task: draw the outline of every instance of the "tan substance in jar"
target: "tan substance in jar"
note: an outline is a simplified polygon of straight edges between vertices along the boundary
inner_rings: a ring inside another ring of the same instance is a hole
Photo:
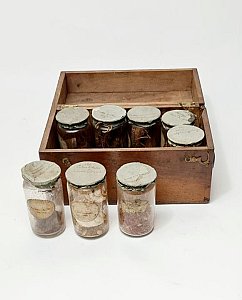
[[[73,221],[76,233],[83,237],[96,237],[100,236],[104,234],[108,231],[108,220],[107,197],[106,184],[103,182],[98,185],[98,186],[88,189],[73,186],[69,186],[71,196],[70,199],[70,204]]]

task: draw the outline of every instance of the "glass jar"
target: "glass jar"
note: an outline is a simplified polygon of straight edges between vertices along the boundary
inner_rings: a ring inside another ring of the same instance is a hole
[[[73,223],[76,232],[79,236],[86,237],[98,237],[103,235],[109,230],[109,223],[107,201],[106,171],[106,169],[100,163],[89,161],[84,161],[75,164],[69,167],[66,172],[67,186],[69,200]]]
[[[61,170],[57,164],[47,161],[41,160],[32,162],[26,165],[21,170],[23,179],[23,187],[28,208],[30,222],[33,232],[37,235],[43,237],[53,237],[62,233],[65,229],[64,202],[62,184],[60,176]]]
[[[162,124],[162,129],[164,137],[164,144],[165,146],[169,146],[168,140],[167,137],[167,131],[173,127],[181,125],[193,125],[196,119],[196,115],[189,111],[180,109],[181,110],[171,110],[164,113],[161,118]]]
[[[114,105],[103,105],[103,106],[95,108],[92,111],[93,124],[95,140],[95,146],[98,148],[116,148],[127,147],[127,143],[126,120],[126,110],[118,106]]]
[[[162,137],[161,124],[160,117],[161,113],[159,109],[155,107],[149,106],[138,106],[130,109],[127,114],[128,120],[128,129],[129,141],[130,147],[161,147],[161,141],[165,141]]]
[[[131,236],[142,236],[151,232],[154,227],[154,212],[155,204],[156,186],[155,182],[157,175],[155,169],[148,165],[138,162],[131,162],[133,163],[128,163],[120,167],[117,172],[117,198],[119,221],[119,225],[122,232]]]
[[[176,126],[168,130],[167,134],[168,142],[169,145],[175,147],[194,146],[200,146],[205,136],[204,132],[201,128],[191,125],[179,125],[181,126]]]
[[[57,131],[60,148],[65,149],[85,148],[89,148],[93,146],[93,141],[92,128],[89,119],[89,114],[88,110],[81,107],[69,107],[61,110],[56,114],[57,127]]]
[[[162,115],[161,119],[163,127],[166,131],[175,126],[182,125],[190,125],[194,124],[196,117],[193,113],[187,110],[171,110],[166,112]]]

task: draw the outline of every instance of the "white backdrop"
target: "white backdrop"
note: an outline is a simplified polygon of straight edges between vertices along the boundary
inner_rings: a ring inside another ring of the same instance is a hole
[[[101,299],[209,299],[213,300],[242,299],[242,204],[241,189],[242,181],[241,122],[242,102],[241,95],[242,61],[242,2],[234,0],[206,0],[134,1],[130,0],[116,1],[73,1],[31,1],[1,1],[0,18],[0,87],[1,147],[0,164],[1,168],[0,251],[0,299],[72,299],[76,298]],[[126,69],[149,68],[177,68],[181,67],[198,67],[216,149],[216,162],[214,170],[211,202],[207,205],[166,205],[157,207],[157,215],[155,229],[151,235],[136,240],[121,234],[118,228],[116,206],[110,208],[111,221],[109,233],[101,239],[87,240],[78,237],[74,232],[68,207],[66,208],[67,230],[57,238],[45,240],[35,237],[30,229],[22,187],[20,168],[27,162],[38,159],[38,149],[49,111],[60,70]]]

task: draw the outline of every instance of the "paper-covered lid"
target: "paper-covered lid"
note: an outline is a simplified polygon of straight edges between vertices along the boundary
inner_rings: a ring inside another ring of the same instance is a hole
[[[56,118],[57,122],[58,122],[65,125],[72,125],[81,123],[86,120],[89,116],[89,114],[88,110],[81,107],[68,107],[61,110],[56,114]]]
[[[135,188],[145,186],[155,181],[155,180],[157,176],[156,170],[152,167],[146,164],[138,162],[131,162],[133,163],[129,163],[125,164],[119,168],[116,175],[117,177],[118,182],[126,186],[133,187]]]
[[[162,115],[161,119],[163,123],[171,127],[181,125],[188,125],[192,124],[195,120],[195,115],[191,112],[187,110],[170,110],[172,111],[168,111]]]
[[[21,170],[23,179],[24,179],[32,183],[35,187],[43,186],[47,185],[56,181],[59,177],[61,173],[61,169],[60,168],[56,163],[48,161],[42,160],[38,161],[35,161],[28,164],[24,166]]]
[[[126,110],[123,108],[119,106],[115,105],[102,105],[104,106],[97,107],[92,110],[92,117],[96,120],[102,122],[116,122],[122,120],[126,115]]]
[[[195,144],[203,140],[204,136],[204,132],[201,128],[191,125],[179,125],[181,126],[176,126],[168,130],[167,134],[168,140],[175,144],[182,145],[188,145]]]
[[[104,179],[106,175],[106,171],[105,167],[101,164],[97,162],[89,161],[84,161],[74,164],[68,168],[65,174],[67,181],[74,185],[79,186],[84,186],[82,187],[95,185],[100,182]]]
[[[129,120],[139,123],[150,123],[159,118],[160,118],[161,113],[159,109],[155,107],[151,106],[137,106],[130,109],[127,114]]]

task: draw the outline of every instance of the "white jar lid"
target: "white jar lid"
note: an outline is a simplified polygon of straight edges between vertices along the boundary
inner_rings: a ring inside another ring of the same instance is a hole
[[[68,168],[65,174],[67,181],[74,185],[82,187],[95,185],[100,182],[104,179],[106,174],[106,170],[104,166],[101,164],[96,162],[90,161],[85,161],[74,164]]]
[[[170,110],[172,111],[168,111],[162,115],[161,119],[163,123],[171,127],[181,125],[189,125],[193,123],[195,119],[195,115],[191,112],[187,110]]]
[[[129,163],[125,164],[119,168],[116,175],[118,182],[126,186],[132,187],[136,187],[134,188],[145,186],[155,181],[155,180],[157,176],[156,170],[150,166],[146,164],[138,162],[131,162],[133,163]]]
[[[137,106],[130,109],[127,114],[129,120],[139,123],[150,123],[159,118],[160,118],[161,113],[159,109],[155,107],[149,106]]]
[[[88,110],[81,107],[68,107],[59,111],[56,115],[56,121],[62,124],[67,125],[71,125],[78,124],[83,122],[89,117],[89,113]]]
[[[176,126],[168,130],[167,135],[169,141],[175,144],[182,145],[189,145],[198,143],[202,141],[205,135],[203,130],[198,127],[191,125],[179,125],[181,126]]]
[[[126,110],[123,108],[119,106],[113,105],[102,105],[104,106],[97,107],[92,110],[92,117],[96,120],[102,122],[114,122],[122,120],[126,115]]]
[[[54,182],[58,179],[61,173],[61,169],[56,163],[48,161],[42,160],[38,161],[35,161],[28,164],[24,166],[21,170],[23,179],[24,179],[32,183],[35,187],[45,186]]]

